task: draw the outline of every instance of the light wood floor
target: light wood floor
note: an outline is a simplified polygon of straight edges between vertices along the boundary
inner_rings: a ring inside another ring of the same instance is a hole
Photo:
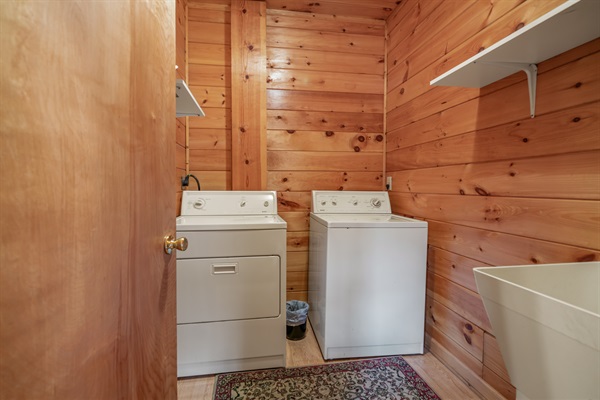
[[[425,355],[404,356],[404,358],[438,395],[443,400],[480,400],[479,396],[449,370],[430,353],[426,351]],[[287,341],[287,358],[286,363],[288,368],[323,364],[327,363],[340,362],[349,360],[324,361],[320,351],[312,329],[307,329],[307,336],[301,341]],[[212,399],[214,384],[214,375],[208,375],[194,378],[187,378],[178,380],[178,400],[208,400]]]

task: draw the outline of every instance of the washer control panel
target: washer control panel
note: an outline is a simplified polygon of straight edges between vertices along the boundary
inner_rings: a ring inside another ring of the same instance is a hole
[[[312,209],[313,213],[333,214],[333,213],[356,214],[373,213],[382,214],[391,213],[391,207],[388,192],[384,191],[380,192],[352,191],[312,191]]]
[[[277,201],[276,192],[272,191],[184,191],[182,197],[181,216],[196,215],[277,215]]]

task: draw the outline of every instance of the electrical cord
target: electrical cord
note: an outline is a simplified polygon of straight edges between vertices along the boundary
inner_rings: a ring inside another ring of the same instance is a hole
[[[194,175],[190,174],[186,175],[187,176],[182,177],[181,181],[182,187],[187,188],[188,185],[189,187],[189,178],[191,177],[196,181],[198,189],[199,192],[201,189],[200,183],[198,179]]]

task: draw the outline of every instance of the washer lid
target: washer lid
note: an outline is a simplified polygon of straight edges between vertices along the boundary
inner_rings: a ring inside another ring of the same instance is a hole
[[[427,227],[428,222],[391,214],[319,214],[311,213],[311,218],[324,225],[331,228],[420,228]]]
[[[176,229],[178,232],[183,231],[211,231],[234,230],[256,230],[279,229],[285,229],[287,225],[285,221],[278,215],[234,215],[230,216],[181,216],[176,218]]]

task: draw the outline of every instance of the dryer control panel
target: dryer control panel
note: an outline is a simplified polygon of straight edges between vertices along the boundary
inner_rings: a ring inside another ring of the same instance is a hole
[[[272,191],[184,191],[182,197],[181,216],[208,215],[277,215],[277,201],[276,192]]]
[[[350,214],[386,214],[391,213],[391,207],[388,192],[384,191],[380,192],[354,191],[312,191],[312,213],[333,214],[337,213]]]

